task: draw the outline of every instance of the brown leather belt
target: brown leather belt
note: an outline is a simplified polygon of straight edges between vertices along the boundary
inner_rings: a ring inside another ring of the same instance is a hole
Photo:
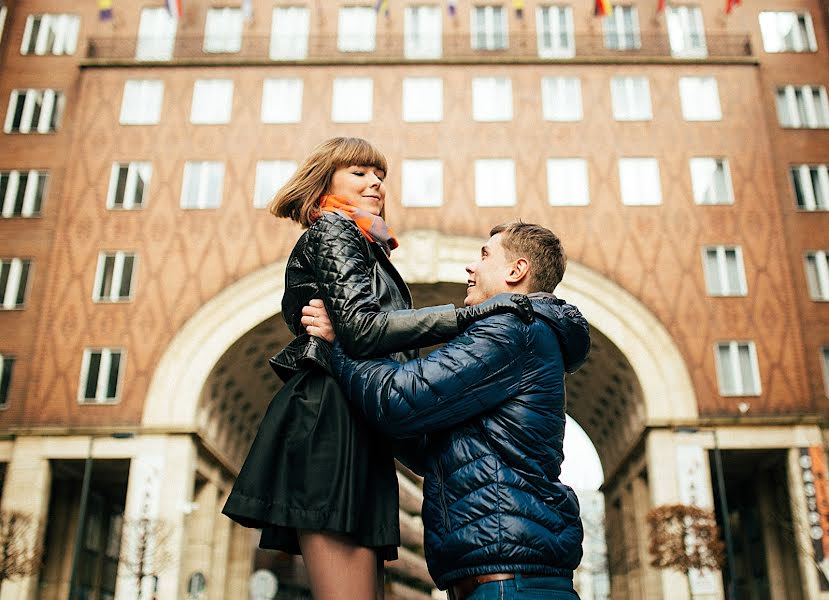
[[[470,596],[481,585],[492,582],[511,580],[515,578],[515,573],[494,573],[492,574],[487,574],[467,577],[459,580],[450,585],[448,589],[450,593],[450,600],[464,600]],[[528,578],[535,577],[543,577],[546,575],[521,575]]]

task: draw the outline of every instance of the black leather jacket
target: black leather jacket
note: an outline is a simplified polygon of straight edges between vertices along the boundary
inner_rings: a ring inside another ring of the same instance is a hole
[[[453,304],[413,310],[409,289],[382,249],[364,237],[354,222],[333,213],[324,213],[299,239],[290,256],[286,271],[285,291],[282,302],[282,314],[289,328],[298,337],[269,361],[275,372],[286,382],[298,370],[316,365],[330,373],[331,346],[325,341],[307,335],[300,321],[302,308],[314,297],[323,300],[339,342],[352,358],[373,358],[391,355],[395,360],[402,361],[416,357],[418,348],[449,341],[460,333]]]

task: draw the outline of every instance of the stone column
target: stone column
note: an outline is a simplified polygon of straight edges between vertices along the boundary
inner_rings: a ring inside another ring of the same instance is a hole
[[[183,585],[182,562],[184,543],[184,512],[191,506],[194,480],[196,450],[190,436],[185,434],[169,435],[147,435],[138,440],[136,454],[131,464],[125,511],[126,526],[122,538],[122,548],[131,544],[130,535],[135,536],[137,528],[129,526],[142,518],[148,519],[162,532],[157,549],[148,551],[147,556],[151,559],[161,557],[164,565],[158,575],[158,589],[155,596],[157,600],[178,600]],[[127,571],[122,562],[119,566],[116,600],[128,600],[136,597],[136,577]]]
[[[679,502],[679,496],[676,461],[676,446],[675,435],[672,431],[666,429],[648,431],[645,443],[646,449],[646,461],[650,484],[649,488],[652,506],[675,503]],[[680,573],[672,570],[662,569],[659,573],[661,586],[654,598],[669,598],[673,600],[689,600],[687,579]]]
[[[230,524],[230,550],[226,577],[225,582],[224,598],[235,598],[244,599],[248,598],[248,584],[252,571],[254,549],[256,545],[257,532],[243,527],[235,523]]]
[[[215,522],[218,516],[217,487],[211,480],[204,480],[198,485],[194,495],[192,511],[185,517],[184,522],[185,527],[184,536],[185,541],[182,559],[182,589],[179,597],[186,597],[187,585],[190,577],[194,572],[198,571],[205,575],[208,597],[213,589],[212,572],[212,560]]]
[[[40,525],[30,533],[29,544],[42,544],[48,519],[49,499],[51,484],[51,474],[48,458],[44,455],[45,439],[38,437],[20,437],[15,442],[6,472],[2,502],[2,510],[7,511],[16,510],[30,515]],[[36,596],[37,590],[38,574],[29,577],[13,581],[4,582],[0,596],[0,600],[33,600]],[[71,542],[67,547],[71,550]]]
[[[802,472],[800,448],[790,448],[788,452],[788,485],[790,492],[791,510],[797,558],[800,569],[801,580],[803,588],[801,592],[804,598],[819,600],[829,599],[829,594],[820,592],[820,583],[814,556],[813,544],[810,534],[811,523],[808,516],[807,503]]]
[[[638,552],[640,567],[640,577],[641,599],[646,600],[659,598],[660,594],[661,579],[658,570],[650,565],[651,557],[649,550],[649,528],[646,520],[646,516],[651,507],[650,501],[649,484],[641,472],[632,479],[632,507],[634,511],[636,529],[639,534],[638,539]]]
[[[208,600],[223,600],[226,587],[228,563],[231,538],[231,526],[233,522],[225,516],[217,513],[214,523],[213,544],[211,563],[211,579],[208,583]],[[218,490],[220,501],[217,508],[218,512],[226,501],[229,491]]]

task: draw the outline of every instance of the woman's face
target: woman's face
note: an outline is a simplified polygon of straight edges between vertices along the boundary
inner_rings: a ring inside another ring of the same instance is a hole
[[[362,209],[374,215],[379,216],[383,210],[386,192],[384,183],[385,171],[373,166],[360,166],[354,165],[335,169],[327,194],[341,197],[354,207]]]

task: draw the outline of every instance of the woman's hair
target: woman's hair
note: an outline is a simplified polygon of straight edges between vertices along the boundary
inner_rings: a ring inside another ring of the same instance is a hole
[[[385,156],[369,142],[361,138],[337,137],[323,142],[316,146],[294,174],[276,194],[269,204],[269,211],[279,218],[289,218],[305,227],[309,227],[318,214],[321,197],[328,191],[333,174],[339,168],[355,165],[362,166],[372,166],[387,172],[387,162]]]

